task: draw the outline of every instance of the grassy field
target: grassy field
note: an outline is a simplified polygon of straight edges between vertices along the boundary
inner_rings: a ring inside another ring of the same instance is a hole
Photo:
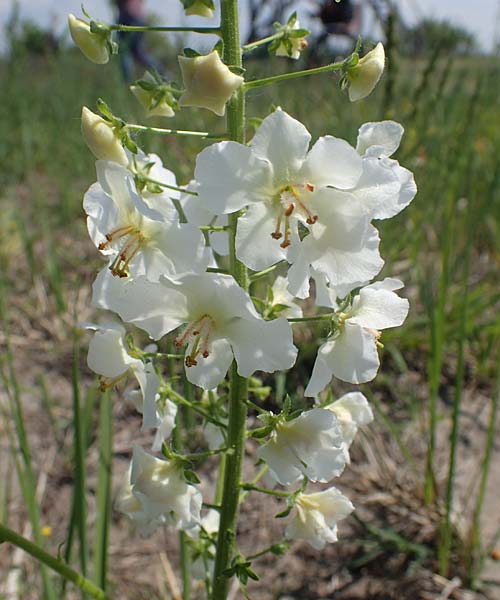
[[[382,275],[401,277],[412,306],[406,325],[384,335],[382,370],[376,382],[363,390],[376,409],[377,423],[357,444],[352,468],[341,483],[360,509],[342,533],[346,540],[320,554],[297,544],[293,558],[277,558],[269,565],[262,565],[262,580],[248,588],[251,598],[330,598],[336,589],[335,598],[498,598],[500,580],[490,559],[499,543],[500,519],[496,497],[500,480],[495,470],[500,448],[495,438],[500,375],[498,270],[500,261],[500,67],[492,59],[439,57],[436,62],[404,60],[389,62],[389,71],[373,96],[353,106],[339,91],[335,77],[326,75],[248,93],[248,116],[263,117],[277,104],[304,123],[315,137],[329,133],[355,143],[357,128],[364,122],[391,117],[403,124],[406,132],[397,159],[413,172],[420,192],[408,209],[392,220],[379,224],[386,267]],[[0,381],[0,521],[43,544],[53,554],[61,553],[73,566],[99,580],[108,576],[117,598],[174,598],[164,570],[177,561],[176,546],[165,534],[146,541],[130,537],[124,518],[113,512],[110,523],[101,517],[107,506],[103,493],[109,484],[114,496],[139,427],[137,416],[115,396],[113,400],[113,446],[105,434],[107,401],[98,398],[93,378],[85,366],[85,340],[74,337],[74,322],[96,319],[89,302],[91,280],[101,264],[87,236],[81,203],[84,192],[95,179],[94,161],[80,137],[81,104],[94,108],[97,97],[104,98],[116,114],[130,122],[142,122],[141,110],[122,83],[115,63],[98,69],[73,52],[47,58],[22,56],[0,65],[0,292]],[[60,582],[23,555],[8,550],[0,545],[0,598],[63,598]],[[159,153],[182,185],[188,182],[202,142],[144,135],[136,138],[140,146]],[[298,331],[306,346],[297,369],[301,376],[275,384],[298,397],[306,382],[316,351],[305,326]],[[251,542],[266,544],[264,530],[275,506],[251,503],[247,511]],[[175,117],[175,127],[222,130],[223,124],[203,111],[184,110]],[[285,69],[283,62],[249,62],[248,76]],[[110,484],[106,460],[112,453],[114,474]],[[99,549],[109,545],[108,564]],[[439,596],[452,581],[451,596]],[[67,598],[77,597],[68,585]]]

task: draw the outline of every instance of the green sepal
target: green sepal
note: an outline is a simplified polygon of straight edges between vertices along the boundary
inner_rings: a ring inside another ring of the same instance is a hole
[[[193,470],[189,469],[184,469],[184,477],[187,482],[191,484],[200,484],[201,482],[199,478],[195,472]]]
[[[185,50],[183,51],[184,55],[185,56],[189,58],[195,58],[201,56],[201,54],[195,50],[191,48],[188,47],[183,49]]]

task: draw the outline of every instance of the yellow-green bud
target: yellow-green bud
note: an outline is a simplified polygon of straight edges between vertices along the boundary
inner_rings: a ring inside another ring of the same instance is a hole
[[[210,54],[191,58],[179,55],[179,62],[182,74],[185,90],[179,101],[180,106],[192,106],[206,108],[221,116],[225,115],[225,104],[242,84],[244,80],[241,76],[234,74],[222,61],[217,51],[213,50]]]
[[[196,0],[192,5],[185,9],[185,14],[188,16],[195,15],[208,18],[212,18],[215,12],[210,8],[203,2],[200,0]]]
[[[91,151],[98,159],[116,162],[125,166],[128,165],[128,160],[127,155],[111,124],[98,115],[94,113],[84,106],[82,110],[81,124],[82,134],[87,145]]]
[[[378,43],[376,47],[359,60],[356,66],[350,68],[347,72],[347,77],[349,81],[349,100],[356,101],[364,98],[372,92],[380,79],[384,69],[385,63],[385,53],[382,43]]]
[[[134,84],[129,87],[131,91],[140,103],[147,111],[147,117],[153,117],[157,116],[162,117],[172,117],[176,114],[167,101],[164,97],[158,104],[154,106],[154,100],[155,90],[149,91],[144,89],[139,85]],[[146,73],[143,79],[154,83],[155,81],[150,73]]]
[[[77,18],[72,14],[68,14],[68,23],[71,36],[74,42],[89,60],[97,64],[106,64],[109,60],[109,51],[107,39],[101,35],[91,32],[89,23]]]

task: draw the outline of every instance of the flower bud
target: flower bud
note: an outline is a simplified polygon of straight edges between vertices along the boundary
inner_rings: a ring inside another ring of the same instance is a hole
[[[282,56],[291,58],[295,60],[300,59],[300,54],[308,45],[305,35],[309,33],[307,30],[301,28],[295,12],[290,18],[287,24],[284,28],[284,33],[282,38],[277,43],[277,47],[271,48],[276,56]]]
[[[185,90],[179,101],[180,106],[192,106],[206,108],[220,116],[225,115],[225,105],[232,95],[242,84],[245,79],[235,74],[224,64],[216,50],[209,54],[191,58],[179,55],[179,61],[183,79]]]
[[[72,14],[68,14],[68,23],[71,36],[75,44],[89,60],[97,64],[106,64],[109,60],[109,49],[107,37],[98,33],[91,32],[90,25],[86,22],[77,18]]]
[[[383,45],[379,42],[376,47],[365,55],[356,65],[348,69],[346,74],[349,84],[349,99],[353,102],[364,98],[371,93],[380,79],[384,69],[385,61],[385,54]]]
[[[185,8],[185,14],[188,16],[193,16],[195,15],[208,18],[212,18],[214,14],[214,5],[212,0],[182,0]]]
[[[98,159],[116,162],[124,166],[128,165],[128,160],[127,155],[120,141],[116,135],[111,124],[98,115],[94,113],[84,106],[82,109],[82,134],[87,145],[91,151]]]
[[[147,112],[147,117],[173,117],[175,113],[171,105],[174,101],[172,95],[160,86],[162,85],[157,85],[153,76],[148,71],[142,80],[131,85],[130,89],[134,95]]]

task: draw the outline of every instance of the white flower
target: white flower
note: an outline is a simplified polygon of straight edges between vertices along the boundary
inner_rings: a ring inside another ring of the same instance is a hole
[[[377,343],[380,336],[380,330],[401,325],[407,316],[409,305],[407,299],[399,297],[394,291],[402,288],[403,284],[399,280],[387,278],[381,282],[377,282],[362,288],[354,298],[351,306],[338,316],[339,327],[331,339],[320,347],[310,380],[305,392],[305,396],[316,396],[327,386],[333,376],[345,381],[357,384],[371,381],[376,375],[380,364],[377,349]]]
[[[287,527],[285,533],[288,538],[307,541],[313,547],[318,550],[324,549],[325,543],[337,542],[337,522],[343,519],[353,511],[354,507],[347,497],[340,493],[334,486],[324,491],[308,494],[300,493],[296,500],[294,517]]]
[[[157,280],[163,274],[174,276],[184,272],[203,272],[208,262],[202,234],[194,225],[179,224],[177,213],[169,207],[161,210],[152,209],[137,193],[132,175],[128,170],[115,163],[102,161],[96,162],[98,182],[92,185],[84,197],[84,209],[88,216],[87,223],[89,234],[96,247],[105,255],[110,257],[109,270],[118,277],[136,276],[145,274],[150,280]],[[161,202],[169,202],[164,197]]]
[[[280,312],[280,316],[288,318],[299,318],[303,316],[303,313],[301,307],[295,303],[295,299],[293,295],[289,293],[287,289],[288,281],[285,277],[277,276],[272,286],[272,302],[273,306],[279,305],[287,307]]]
[[[273,477],[282,485],[289,485],[306,476],[313,482],[326,482],[339,475],[344,469],[347,457],[344,447],[342,433],[336,417],[331,411],[320,408],[316,408],[305,412],[298,417],[289,421],[280,420],[271,435],[271,439],[257,450],[257,455],[267,463]]]
[[[360,202],[372,212],[372,217],[376,219],[386,219],[394,216],[403,210],[413,199],[417,191],[413,175],[410,171],[399,165],[398,161],[389,158],[398,148],[404,131],[401,125],[392,121],[366,123],[359,129],[356,149],[363,157],[363,172],[356,188],[352,192]],[[375,185],[380,193],[374,195],[370,193]]]
[[[96,33],[92,33],[90,29],[90,25],[86,22],[76,17],[72,14],[68,14],[68,24],[71,36],[75,44],[89,60],[97,64],[106,64],[109,60],[109,44],[107,36]]]
[[[347,76],[349,83],[349,99],[353,102],[364,98],[372,92],[380,79],[384,70],[385,62],[385,54],[383,45],[379,42],[374,49],[367,53],[364,57],[360,59],[356,66],[348,69]]]
[[[175,426],[177,411],[177,405],[167,398],[162,398],[158,395],[155,396],[155,414],[149,421],[155,420],[156,433],[153,441],[152,450],[156,452],[161,451],[162,446],[170,437]],[[124,393],[125,397],[131,401],[138,412],[144,414],[144,399],[142,393],[138,390],[132,390]]]
[[[234,74],[222,61],[218,52],[215,50],[207,55],[198,56],[191,58],[179,55],[179,61],[185,90],[179,101],[180,106],[190,106],[206,108],[220,116],[225,115],[225,105],[236,90],[240,88],[244,80],[241,76]]]
[[[128,163],[128,158],[119,138],[118,138],[112,125],[107,121],[98,115],[89,110],[86,106],[82,106],[81,129],[83,137],[87,145],[96,158],[115,162],[126,166]]]
[[[105,389],[114,385],[126,378],[129,373],[133,374],[139,383],[142,399],[143,428],[158,427],[159,421],[157,416],[156,403],[157,394],[160,381],[151,364],[145,364],[140,360],[131,356],[128,352],[125,343],[125,330],[121,325],[114,323],[106,323],[101,325],[87,324],[83,327],[95,332],[89,344],[89,349],[87,357],[87,362],[90,369],[101,376],[101,388]]]
[[[216,214],[227,214],[246,208],[246,213],[239,218],[236,239],[236,254],[243,263],[253,270],[262,270],[284,259],[292,263],[289,291],[298,298],[308,297],[310,266],[325,274],[334,287],[341,285],[351,289],[360,283],[369,280],[379,272],[383,263],[378,253],[378,235],[369,223],[371,215],[348,191],[356,186],[362,173],[362,158],[346,141],[330,136],[321,137],[309,150],[310,135],[303,125],[279,109],[263,120],[249,147],[231,141],[214,144],[202,151],[197,158],[195,174],[200,202]],[[301,242],[298,231],[299,222],[311,233]]]
[[[373,413],[365,396],[360,392],[351,392],[344,395],[333,403],[323,407],[335,413],[341,428],[342,435],[346,449],[350,447],[359,427],[369,424],[373,421]]]
[[[185,481],[182,468],[177,462],[157,458],[145,452],[140,446],[134,445],[130,476],[130,489],[125,489],[118,506],[122,511],[127,513],[132,520],[136,519],[144,527],[148,523],[147,531],[162,523],[170,524],[181,530],[188,530],[199,525],[202,496],[199,490]]]
[[[219,227],[228,226],[228,217],[225,215],[218,216],[208,210],[205,205],[201,202],[197,193],[198,186],[193,179],[186,187],[186,192],[180,195],[180,203],[188,222],[198,226],[204,226],[211,225]],[[228,231],[209,231],[208,235],[210,246],[216,253],[222,256],[227,256],[229,253],[229,235]]]
[[[241,376],[248,377],[257,370],[271,372],[290,368],[295,362],[297,351],[294,345],[291,328],[286,319],[282,318],[266,322],[258,315],[248,294],[229,276],[216,274],[186,275],[172,281],[164,277],[157,284],[140,277],[126,281],[111,277],[103,271],[99,275],[94,284],[93,301],[95,305],[117,312],[124,321],[132,323],[148,332],[151,337],[158,339],[185,323],[185,328],[177,336],[175,342],[178,347],[187,346],[185,362],[187,379],[206,390],[214,389],[224,377],[234,357]]]
[[[213,576],[215,553],[215,547],[212,541],[203,536],[198,544],[198,552],[194,555],[194,559],[191,565],[190,572],[191,576],[197,579],[202,580],[206,578],[207,573]],[[216,510],[210,509],[201,519],[201,526],[207,535],[212,536],[218,532],[220,521],[220,513]]]

